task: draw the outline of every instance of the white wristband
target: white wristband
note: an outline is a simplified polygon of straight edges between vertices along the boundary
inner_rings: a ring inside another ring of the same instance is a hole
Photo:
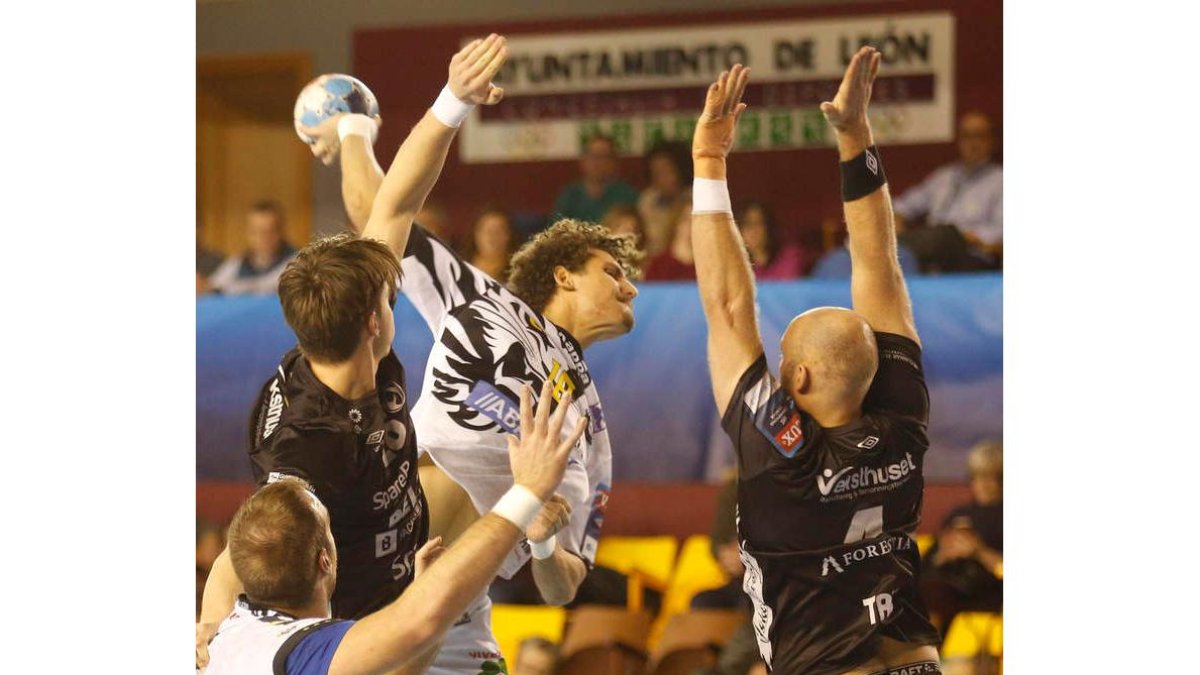
[[[528,489],[520,485],[513,485],[492,509],[492,513],[500,516],[513,523],[523,532],[528,528],[543,507],[543,502]]]
[[[693,187],[693,213],[727,213],[732,214],[732,209],[727,182],[723,180],[717,180],[695,177]]]
[[[357,135],[365,137],[369,144],[373,145],[377,136],[378,128],[375,120],[365,114],[356,113],[343,115],[337,124],[339,140],[344,141],[347,135]]]
[[[551,557],[556,549],[556,534],[545,541],[541,542],[536,542],[530,541],[530,546],[532,557],[538,560],[543,560]]]
[[[453,94],[447,84],[441,92],[431,107],[431,111],[436,118],[448,127],[458,128],[475,106],[460,100]]]

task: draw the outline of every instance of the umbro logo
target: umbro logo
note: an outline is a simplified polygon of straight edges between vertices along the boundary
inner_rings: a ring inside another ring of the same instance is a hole
[[[858,448],[869,449],[875,447],[878,443],[880,439],[874,436],[868,436],[857,445]]]
[[[878,159],[868,150],[864,150],[866,166],[874,175],[878,175]]]

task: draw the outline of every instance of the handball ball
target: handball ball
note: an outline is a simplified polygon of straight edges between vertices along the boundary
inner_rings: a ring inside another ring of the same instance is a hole
[[[319,76],[304,87],[297,98],[294,109],[294,122],[296,131],[301,140],[310,145],[316,141],[301,131],[302,126],[314,127],[334,115],[341,113],[361,113],[372,117],[379,114],[379,107],[376,97],[363,82],[349,75],[333,73]]]

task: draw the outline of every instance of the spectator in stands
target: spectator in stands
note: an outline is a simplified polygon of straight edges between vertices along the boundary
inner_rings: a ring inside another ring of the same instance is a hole
[[[699,593],[691,600],[691,607],[695,609],[707,608],[718,609],[750,609],[750,603],[742,588],[742,579],[745,569],[740,556],[736,526],[736,474],[725,481],[717,498],[717,506],[710,536],[711,551],[714,559],[729,578],[729,582],[724,587]]]
[[[692,165],[689,148],[684,144],[676,142],[660,142],[651,148],[646,157],[646,167],[649,183],[638,198],[637,209],[643,219],[646,231],[644,249],[651,258],[669,247],[673,223],[672,218],[677,208],[691,205]]]
[[[726,586],[697,594],[691,601],[692,609],[741,609],[748,612],[752,611],[750,602],[742,587],[742,580],[745,568],[741,560],[737,537],[736,518],[737,483],[736,474],[732,474],[725,482],[717,498],[717,505],[710,537],[713,557],[731,579]],[[748,620],[742,624],[721,649],[716,666],[695,671],[694,675],[745,675],[757,673],[759,668],[764,668],[755,636],[752,622]]]
[[[764,280],[793,279],[802,276],[812,262],[797,245],[780,243],[779,234],[770,207],[762,202],[750,202],[742,210],[737,222],[750,257],[756,278]]]
[[[507,278],[509,262],[519,243],[510,219],[506,212],[498,208],[487,207],[481,213],[474,223],[469,237],[465,243],[463,257],[473,265],[501,283],[505,283]]]
[[[849,250],[846,243],[846,228],[840,216],[828,216],[822,222],[822,237],[825,251],[813,267],[810,277],[830,279],[848,279],[851,275],[851,263]],[[917,257],[905,243],[897,242],[897,249],[899,263],[903,274],[907,277],[919,274],[920,270]]]
[[[638,209],[630,205],[619,204],[608,210],[601,224],[616,234],[628,234],[635,237],[637,244],[637,248],[645,254],[646,236],[644,221]]]
[[[524,640],[520,643],[512,675],[554,675],[558,661],[558,646],[552,642],[542,637],[531,637]]]
[[[246,253],[226,259],[208,279],[208,284],[214,291],[230,295],[239,294],[268,294],[276,292],[279,277],[297,251],[284,239],[285,217],[281,204],[273,200],[261,200],[252,205],[246,216],[246,230],[248,249]]]
[[[582,179],[567,185],[559,194],[553,211],[560,216],[599,223],[607,211],[616,204],[635,204],[638,198],[635,190],[619,177],[615,143],[613,139],[601,134],[595,134],[586,141],[584,154],[580,162]]]
[[[439,203],[427,201],[418,213],[415,220],[429,232],[435,235],[444,242],[451,243],[452,235],[452,230],[447,212]]]
[[[992,121],[982,112],[970,112],[961,117],[958,133],[959,160],[936,170],[917,186],[905,192],[895,200],[894,207],[898,228],[904,231],[902,239],[917,252],[923,267],[931,271],[963,271],[1000,267],[1002,252],[1002,168],[992,160],[994,138]],[[923,218],[926,228],[913,228]]]
[[[677,208],[672,216],[673,230],[669,247],[650,260],[645,269],[644,277],[646,281],[663,281],[696,280],[696,275],[691,240],[691,204]]]
[[[224,259],[222,255],[206,247],[203,242],[203,221],[197,216],[196,249],[197,294],[209,291],[207,279],[220,266]]]
[[[1002,611],[1003,491],[1002,443],[998,442],[984,442],[972,449],[968,457],[968,464],[972,501],[955,509],[945,518],[933,547],[926,553],[921,581],[921,592],[932,617],[944,634],[954,616],[961,611]]]

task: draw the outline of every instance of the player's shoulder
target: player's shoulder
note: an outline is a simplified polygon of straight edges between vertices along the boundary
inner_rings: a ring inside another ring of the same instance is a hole
[[[900,362],[920,370],[923,353],[921,345],[911,338],[900,334],[878,331],[873,331],[875,337],[881,365],[885,359]]]

